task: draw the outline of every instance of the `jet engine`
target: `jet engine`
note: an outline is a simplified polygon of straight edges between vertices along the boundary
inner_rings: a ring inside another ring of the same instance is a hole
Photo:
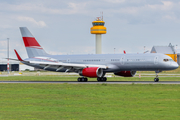
[[[103,69],[102,68],[94,67],[87,67],[89,68],[85,68],[79,72],[79,73],[80,76],[93,77],[91,78],[95,77],[93,78],[99,77],[103,77],[104,76]]]
[[[116,75],[126,77],[134,77],[134,76],[136,73],[136,71],[122,71],[114,73]]]

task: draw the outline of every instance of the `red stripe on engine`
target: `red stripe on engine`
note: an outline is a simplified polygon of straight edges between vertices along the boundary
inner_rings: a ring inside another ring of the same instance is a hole
[[[34,37],[23,37],[23,42],[24,40],[25,47],[41,47]]]

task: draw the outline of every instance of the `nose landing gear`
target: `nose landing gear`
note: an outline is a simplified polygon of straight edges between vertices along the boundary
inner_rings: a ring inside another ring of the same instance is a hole
[[[154,82],[159,82],[159,78],[154,78]]]
[[[154,82],[159,82],[159,80],[158,75],[159,71],[155,71],[156,73],[156,78],[154,78]]]

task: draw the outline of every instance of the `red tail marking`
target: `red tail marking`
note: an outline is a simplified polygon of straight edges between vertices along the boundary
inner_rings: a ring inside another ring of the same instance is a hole
[[[19,55],[15,49],[14,50],[15,52],[18,59],[18,60],[23,61],[21,57]]]
[[[41,47],[34,37],[23,37],[23,42],[24,40],[25,47],[37,47],[38,48],[39,47],[39,49],[43,49],[41,48],[40,47]]]
[[[124,49],[124,54],[126,54],[126,51]]]

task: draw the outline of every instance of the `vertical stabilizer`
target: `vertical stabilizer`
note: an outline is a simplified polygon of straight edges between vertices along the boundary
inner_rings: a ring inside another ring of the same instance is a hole
[[[38,42],[37,42],[35,38],[26,27],[20,27],[20,29],[22,36],[24,44],[25,45],[28,56],[30,58],[38,56],[44,56],[48,55],[43,49]]]

